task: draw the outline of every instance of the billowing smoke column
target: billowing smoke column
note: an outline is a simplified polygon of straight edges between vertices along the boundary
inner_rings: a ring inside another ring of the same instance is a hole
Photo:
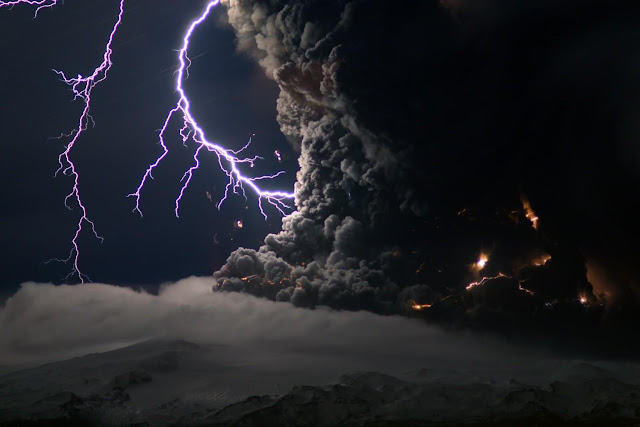
[[[621,64],[631,61],[626,30],[637,34],[638,6],[574,1],[504,1],[464,2],[411,1],[396,5],[381,1],[275,1],[223,0],[240,49],[253,56],[279,85],[278,118],[282,130],[300,150],[295,200],[297,211],[284,218],[281,233],[268,235],[259,251],[240,248],[215,275],[218,290],[247,292],[305,307],[324,305],[336,308],[412,313],[446,325],[496,330],[512,336],[554,336],[573,345],[596,346],[629,334],[634,312],[619,307],[621,299],[632,305],[638,276],[627,262],[610,260],[625,250],[638,254],[622,230],[640,231],[628,213],[638,205],[638,180],[619,161],[617,150],[609,145],[618,117],[610,114],[613,104],[631,116],[633,102],[607,89],[619,80],[626,66],[593,69],[589,48],[600,43],[618,48]],[[626,282],[600,282],[595,290],[587,278],[586,262],[625,276]],[[623,83],[637,91],[629,73]],[[613,195],[605,182],[607,175],[616,189]],[[613,244],[603,237],[609,233],[619,241]],[[610,34],[606,28],[621,28],[620,34]]]
[[[243,290],[303,306],[322,304],[338,307],[378,309],[379,305],[394,304],[398,286],[384,273],[384,264],[391,266],[395,248],[391,245],[385,248],[386,238],[372,233],[376,226],[385,223],[400,212],[384,212],[385,206],[380,206],[380,201],[390,196],[397,200],[392,189],[378,183],[386,174],[399,170],[398,160],[390,156],[386,162],[384,152],[377,152],[377,138],[364,129],[351,111],[350,100],[342,93],[339,73],[349,52],[340,43],[348,32],[350,21],[354,18],[355,4],[309,2],[275,6],[248,2],[228,2],[230,23],[238,30],[239,44],[257,57],[269,76],[273,77],[282,89],[278,104],[278,118],[286,135],[301,148],[300,165],[296,187],[296,212],[284,219],[282,233],[267,236],[264,246],[259,252],[241,249],[232,254],[227,264],[216,275],[223,290]],[[316,16],[327,19],[315,24]],[[401,200],[408,207],[412,200]]]

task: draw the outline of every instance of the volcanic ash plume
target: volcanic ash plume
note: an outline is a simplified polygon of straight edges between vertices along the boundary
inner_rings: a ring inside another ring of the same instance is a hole
[[[425,209],[408,180],[415,178],[405,164],[410,152],[410,141],[394,139],[371,130],[360,115],[355,94],[346,93],[343,87],[352,80],[361,78],[361,66],[353,60],[365,47],[349,45],[348,40],[357,36],[353,31],[369,31],[360,27],[366,18],[360,15],[370,8],[362,2],[271,2],[228,1],[229,20],[237,32],[240,49],[254,56],[281,88],[277,106],[281,129],[300,150],[296,189],[296,212],[284,219],[282,233],[267,236],[260,251],[241,249],[233,253],[226,264],[215,276],[222,290],[242,290],[303,306],[326,305],[343,308],[365,308],[379,310],[395,304],[398,288],[386,270],[392,268],[395,248],[392,236],[406,225],[403,219]],[[382,76],[375,76],[376,85],[384,84]]]
[[[576,233],[577,209],[568,195],[576,193],[567,177],[579,176],[563,166],[563,148],[572,147],[573,139],[547,136],[561,134],[554,123],[545,119],[552,102],[539,93],[528,93],[535,84],[558,84],[562,76],[555,74],[558,58],[575,56],[574,47],[556,49],[550,59],[533,50],[526,58],[505,40],[521,40],[524,50],[536,37],[529,26],[518,25],[525,11],[539,33],[551,18],[572,23],[575,2],[543,2],[531,16],[532,2],[485,1],[486,6],[469,9],[468,2],[408,1],[400,6],[381,1],[276,1],[223,0],[240,50],[254,57],[280,88],[277,109],[281,130],[300,151],[296,187],[296,211],[284,218],[282,232],[268,235],[260,250],[238,248],[215,275],[215,290],[245,292],[304,307],[323,305],[341,309],[366,309],[384,313],[402,312],[451,325],[496,329],[514,335],[556,333],[588,340],[603,318],[607,302],[594,293],[586,275],[586,248],[595,247]],[[572,154],[574,160],[589,166],[591,156]],[[534,59],[542,74],[531,75]]]

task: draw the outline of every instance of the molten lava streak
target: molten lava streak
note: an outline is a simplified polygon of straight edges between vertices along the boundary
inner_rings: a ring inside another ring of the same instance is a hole
[[[524,195],[521,199],[522,204],[525,214],[526,218],[530,220],[534,229],[536,230],[538,229],[538,225],[539,217],[537,216],[533,210],[529,201]]]
[[[412,301],[411,308],[414,310],[419,311],[428,308],[432,307],[432,305],[430,304],[419,304],[415,301]]]

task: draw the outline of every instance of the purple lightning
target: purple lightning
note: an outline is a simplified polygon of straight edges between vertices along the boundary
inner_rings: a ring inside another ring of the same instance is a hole
[[[38,13],[43,9],[52,7],[58,4],[58,0],[22,0],[4,1],[0,0],[0,8],[5,7],[11,8],[18,5],[23,4],[34,6],[38,6],[37,7],[34,13],[34,17],[37,17]]]
[[[102,63],[88,76],[84,77],[80,74],[76,77],[70,78],[62,71],[54,70],[71,89],[74,95],[74,100],[81,99],[85,104],[79,119],[77,128],[65,135],[60,136],[71,138],[70,142],[65,146],[65,150],[58,156],[59,166],[56,172],[56,176],[60,173],[73,178],[73,186],[71,191],[65,198],[64,202],[66,207],[71,210],[69,202],[73,198],[80,209],[81,215],[78,221],[76,231],[72,240],[72,247],[68,257],[64,259],[54,259],[50,261],[73,262],[73,269],[66,278],[77,275],[82,283],[89,278],[81,272],[79,265],[80,252],[78,242],[84,224],[89,225],[94,236],[102,242],[102,237],[98,235],[94,222],[89,219],[85,205],[81,198],[79,190],[79,176],[71,157],[71,152],[83,133],[93,121],[90,111],[91,95],[94,88],[107,78],[108,73],[112,66],[112,44],[116,33],[122,21],[124,10],[124,0],[120,0],[119,14],[113,27],[106,45]]]
[[[142,217],[142,212],[140,206],[141,192],[148,178],[153,179],[153,171],[169,153],[164,137],[170,122],[175,114],[180,114],[184,123],[179,133],[185,145],[191,139],[199,145],[193,156],[194,161],[193,166],[186,171],[182,178],[183,185],[175,201],[175,216],[179,217],[180,202],[195,172],[200,166],[199,156],[203,149],[214,153],[217,157],[219,166],[229,179],[225,189],[224,195],[216,205],[218,210],[227,198],[230,190],[235,194],[241,192],[246,199],[245,185],[250,187],[258,197],[259,210],[265,218],[268,218],[261,203],[265,200],[285,215],[285,208],[292,209],[283,201],[294,198],[294,194],[280,191],[266,191],[259,188],[255,181],[274,178],[285,172],[281,171],[272,175],[253,177],[244,176],[238,168],[239,164],[246,163],[253,167],[255,161],[262,158],[257,156],[250,158],[236,157],[250,145],[252,139],[243,147],[236,151],[228,149],[207,140],[204,131],[192,115],[190,108],[190,102],[183,87],[183,81],[188,73],[191,62],[188,56],[188,50],[192,34],[201,23],[206,20],[212,9],[219,4],[220,0],[212,0],[207,5],[201,15],[190,24],[183,38],[183,44],[178,53],[179,66],[176,81],[176,92],[180,95],[175,107],[169,112],[159,133],[159,140],[163,153],[147,169],[136,191],[128,196],[136,198],[135,209]]]
[[[177,72],[176,87],[179,97],[177,104],[168,114],[160,131],[159,140],[164,152],[147,169],[135,193],[128,195],[137,199],[134,210],[142,214],[140,207],[141,192],[148,177],[153,179],[152,172],[169,153],[164,136],[174,115],[181,114],[183,125],[179,133],[185,146],[190,139],[199,144],[193,156],[194,164],[184,174],[182,178],[183,184],[175,201],[175,215],[179,216],[180,202],[192,179],[194,172],[201,166],[199,157],[203,149],[216,154],[221,169],[229,178],[222,198],[216,205],[219,210],[231,191],[235,194],[242,194],[246,199],[245,186],[249,186],[257,195],[260,212],[267,219],[263,206],[264,199],[285,216],[285,209],[293,209],[284,202],[294,198],[294,194],[280,191],[264,191],[255,183],[260,180],[271,179],[285,173],[281,171],[271,175],[252,177],[243,175],[239,169],[239,164],[248,163],[252,168],[260,156],[246,158],[238,156],[251,145],[251,139],[239,150],[228,149],[207,140],[204,132],[192,115],[190,108],[190,102],[183,87],[183,81],[188,74],[191,61],[187,54],[191,37],[196,28],[207,18],[213,8],[219,4],[221,0],[211,0],[200,16],[190,24],[183,38],[183,44],[178,54],[179,68]],[[79,268],[80,251],[78,240],[84,228],[88,226],[95,237],[101,241],[104,239],[97,234],[95,223],[89,218],[86,207],[81,198],[79,188],[79,175],[71,158],[72,151],[89,124],[95,123],[90,113],[92,90],[106,78],[113,64],[111,57],[113,53],[112,46],[114,38],[123,19],[125,0],[120,0],[118,17],[109,36],[101,64],[88,76],[67,77],[63,71],[53,70],[73,90],[74,100],[81,99],[84,104],[77,128],[66,134],[62,134],[59,138],[70,138],[59,158],[59,167],[54,175],[62,174],[73,178],[73,185],[71,191],[64,199],[65,206],[71,210],[70,201],[74,199],[81,212],[75,233],[71,241],[72,247],[67,259],[53,259],[49,261],[72,262],[73,268],[67,278],[77,275],[81,282],[89,279]],[[34,17],[44,8],[51,8],[64,0],[0,0],[0,8],[11,8],[20,4],[36,6]]]

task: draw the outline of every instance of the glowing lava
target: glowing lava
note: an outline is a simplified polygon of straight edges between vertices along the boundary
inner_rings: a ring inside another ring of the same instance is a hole
[[[488,257],[487,256],[483,254],[476,263],[476,265],[480,270],[483,269],[488,261]]]
[[[475,273],[478,273],[484,269],[487,264],[489,260],[489,254],[483,251],[479,255],[477,261],[469,265],[470,271],[471,271]]]
[[[551,255],[545,254],[535,258],[531,261],[531,265],[540,266],[544,265],[552,258]]]
[[[521,283],[519,283],[518,288],[521,291],[525,292],[530,295],[533,296],[535,295],[535,292],[523,287]]]
[[[534,229],[537,230],[538,228],[538,224],[539,218],[535,213],[532,208],[530,203],[526,197],[522,196],[521,199],[522,205],[525,212],[525,214],[526,218],[530,220]]]
[[[412,301],[411,308],[414,310],[419,311],[428,308],[432,307],[432,305],[430,304],[419,304],[415,301]]]
[[[467,292],[468,291],[478,286],[480,286],[484,285],[487,281],[503,277],[509,277],[504,274],[499,272],[497,276],[489,277],[484,277],[479,281],[470,283],[466,288]]]
[[[175,84],[175,89],[179,96],[177,104],[168,114],[160,131],[159,138],[163,153],[147,169],[136,191],[128,196],[136,199],[134,210],[142,216],[140,205],[141,192],[148,178],[152,178],[153,171],[167,155],[169,151],[165,142],[164,136],[174,115],[180,116],[182,120],[182,127],[179,133],[185,146],[189,140],[195,141],[197,148],[193,156],[194,161],[193,166],[186,171],[182,178],[183,185],[175,201],[175,216],[179,217],[180,202],[195,172],[200,166],[199,154],[204,150],[214,153],[217,158],[219,167],[227,176],[229,180],[225,188],[224,195],[216,205],[219,209],[228,196],[230,190],[235,194],[242,194],[246,199],[245,186],[249,187],[258,197],[258,207],[266,220],[267,216],[262,205],[263,200],[275,207],[281,214],[285,215],[284,209],[293,209],[283,202],[294,198],[294,192],[270,191],[263,190],[255,183],[260,180],[271,179],[281,175],[283,171],[270,175],[254,177],[245,176],[239,169],[239,164],[247,164],[252,167],[260,157],[256,156],[247,158],[237,156],[250,146],[251,140],[243,147],[236,151],[225,148],[208,140],[205,135],[204,131],[193,116],[190,107],[190,103],[183,86],[191,62],[188,56],[188,51],[192,35],[198,26],[207,19],[212,9],[219,4],[219,0],[213,0],[208,2],[204,10],[198,18],[192,21],[184,35],[182,47],[178,52],[179,67]]]

